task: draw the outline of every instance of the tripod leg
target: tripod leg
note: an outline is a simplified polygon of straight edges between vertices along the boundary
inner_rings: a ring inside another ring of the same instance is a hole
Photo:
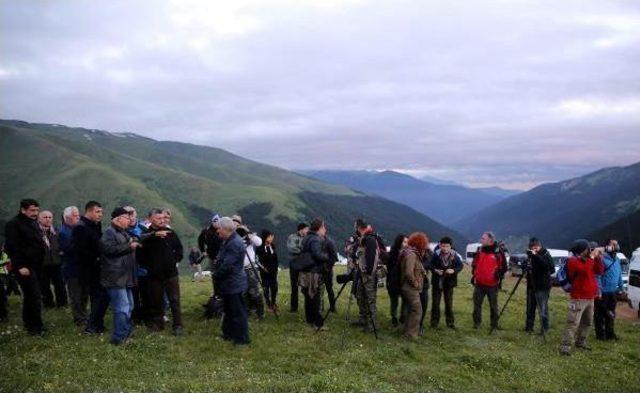
[[[346,287],[349,282],[345,282],[340,289],[335,299],[336,303],[340,297],[343,291]],[[323,323],[327,320],[329,316],[331,311],[329,310],[328,309],[322,319]],[[319,326],[317,329],[316,327],[316,333],[320,330]]]
[[[522,280],[524,276],[524,274],[523,273],[518,279],[515,285],[506,301],[501,310],[498,316],[498,320],[496,324],[499,323],[500,320],[506,308],[517,289]],[[491,334],[495,331],[495,327],[494,325],[491,329],[489,334]]]

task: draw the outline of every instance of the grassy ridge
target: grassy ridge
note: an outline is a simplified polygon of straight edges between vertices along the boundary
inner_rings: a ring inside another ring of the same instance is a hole
[[[210,283],[192,283],[187,277],[182,280],[183,311],[187,337],[175,338],[168,333],[150,334],[139,328],[133,343],[125,348],[109,346],[107,337],[87,337],[72,326],[69,309],[48,311],[44,315],[50,331],[46,338],[28,338],[19,328],[19,300],[11,298],[11,323],[0,326],[0,354],[3,372],[0,378],[0,391],[239,391],[363,391],[411,392],[416,391],[567,391],[616,392],[639,391],[637,365],[640,360],[640,345],[637,322],[617,321],[617,329],[623,340],[615,343],[601,343],[592,338],[593,353],[577,351],[571,359],[558,356],[557,349],[564,325],[566,302],[564,294],[554,291],[550,303],[552,329],[547,341],[523,333],[524,288],[519,289],[502,322],[505,331],[488,336],[488,308],[484,311],[485,325],[478,332],[471,328],[471,288],[464,272],[454,298],[458,331],[427,329],[425,336],[414,343],[405,341],[388,321],[388,299],[384,288],[378,293],[380,340],[349,327],[345,320],[347,297],[341,298],[338,315],[331,315],[328,323],[329,331],[316,334],[302,322],[302,311],[298,314],[283,313],[278,321],[271,316],[261,323],[252,320],[250,324],[252,344],[245,348],[237,348],[219,339],[219,320],[202,320],[200,305],[209,297]],[[288,304],[288,274],[286,270],[280,273],[280,307],[285,310]],[[515,282],[511,281],[504,286],[509,290]],[[501,305],[507,294],[500,294]],[[351,310],[353,316],[356,312],[354,303]]]

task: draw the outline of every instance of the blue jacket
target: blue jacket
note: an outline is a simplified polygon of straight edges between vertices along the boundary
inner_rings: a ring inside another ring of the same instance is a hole
[[[216,283],[220,288],[220,293],[228,295],[242,293],[247,290],[247,279],[244,267],[244,261],[246,247],[242,239],[237,233],[233,233],[226,241],[224,241],[218,255],[217,267],[214,273],[214,278],[216,279]]]
[[[58,238],[59,250],[61,251],[62,271],[65,280],[78,277],[78,266],[74,246],[72,233],[74,229],[66,224],[62,224],[58,229]]]
[[[614,293],[623,290],[622,271],[620,259],[617,256],[613,257],[608,253],[604,254],[603,262],[605,271],[598,279],[598,283],[601,293]]]

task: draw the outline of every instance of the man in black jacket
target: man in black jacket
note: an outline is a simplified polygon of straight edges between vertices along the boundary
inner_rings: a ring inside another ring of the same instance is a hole
[[[529,244],[527,264],[523,272],[526,276],[527,282],[527,293],[526,320],[525,331],[529,333],[533,332],[535,321],[535,314],[537,308],[541,321],[541,335],[545,334],[549,329],[549,324],[548,301],[552,283],[551,275],[555,272],[554,262],[548,250],[545,249],[537,238],[534,237],[530,239]]]
[[[100,334],[105,331],[104,320],[104,316],[108,307],[109,299],[108,295],[100,282],[100,239],[102,236],[101,222],[103,214],[103,209],[100,203],[95,201],[89,201],[85,206],[85,212],[79,223],[74,228],[72,234],[74,241],[75,254],[77,258],[80,283],[84,286],[89,294],[90,302],[90,313],[89,318],[85,332],[89,334]]]
[[[210,225],[202,230],[198,237],[198,247],[201,253],[206,253],[209,260],[209,269],[212,273],[212,282],[214,295],[219,296],[220,294],[218,288],[217,290],[215,275],[217,257],[223,243],[223,239],[218,234],[218,223],[221,217],[217,214],[214,214],[211,220]]]
[[[124,344],[132,334],[133,328],[131,321],[131,316],[134,306],[132,289],[136,284],[136,273],[137,269],[134,252],[140,245],[135,238],[126,233],[132,218],[129,211],[122,207],[117,207],[111,214],[112,219],[110,227],[106,229],[100,241],[102,258],[101,267],[101,283],[109,294],[113,317],[113,330],[110,342],[115,345]]]
[[[42,336],[45,330],[41,314],[41,306],[42,300],[39,282],[38,278],[41,272],[45,249],[44,243],[36,222],[39,211],[39,203],[32,199],[23,199],[20,203],[20,213],[5,225],[5,234],[6,238],[5,249],[12,262],[13,271],[21,288],[23,296],[23,322],[28,334]]]
[[[444,296],[446,325],[451,329],[455,329],[455,322],[453,310],[453,291],[457,284],[457,275],[463,268],[463,263],[460,257],[453,248],[451,237],[444,237],[440,240],[438,249],[434,253],[430,266],[432,273],[432,300],[431,321],[430,323],[432,328],[437,328],[440,320],[440,308],[441,298]]]
[[[159,331],[164,329],[164,296],[166,292],[172,313],[173,329],[173,334],[177,336],[183,335],[183,330],[181,314],[179,277],[176,264],[183,259],[183,247],[179,238],[175,232],[165,225],[165,213],[159,209],[154,209],[149,213],[150,225],[147,231],[148,237],[143,237],[142,246],[137,252],[138,261],[148,272],[147,278],[150,304],[151,330]]]
[[[327,253],[325,243],[326,227],[323,220],[319,219],[314,219],[310,226],[310,230],[303,240],[302,245],[302,252],[298,258],[310,257],[314,263],[310,268],[300,271],[298,279],[298,283],[304,296],[305,302],[305,317],[308,324],[318,329],[324,330],[323,319],[320,312],[321,298],[323,291],[323,286],[324,282],[322,273],[325,265],[331,261]]]

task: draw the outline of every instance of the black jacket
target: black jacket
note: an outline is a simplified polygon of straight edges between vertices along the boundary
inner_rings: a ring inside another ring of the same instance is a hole
[[[105,230],[100,242],[101,250],[101,284],[106,288],[130,288],[136,286],[136,272],[137,268],[134,251],[130,246],[131,238],[127,231],[111,226]]]
[[[37,226],[37,222],[20,213],[5,224],[5,249],[12,263],[13,271],[17,272],[21,268],[37,269],[42,266],[45,250],[45,245],[43,241],[42,236]]]
[[[100,240],[102,236],[102,228],[100,223],[92,221],[83,216],[74,228],[72,233],[76,258],[80,275],[89,275],[93,277],[99,277],[100,265]]]
[[[198,237],[198,246],[201,252],[206,253],[209,258],[213,261],[215,260],[222,246],[223,241],[217,234],[216,230],[213,226],[209,226],[201,231]]]
[[[43,241],[45,245],[45,251],[43,261],[43,266],[58,266],[62,263],[61,259],[59,243],[58,238],[58,233],[52,229],[46,231],[41,228],[39,228]],[[48,241],[49,245],[47,246],[46,242],[44,242],[44,237],[46,237]]]
[[[463,262],[454,250],[450,251],[453,255],[453,259],[447,263],[442,257],[439,249],[434,254],[431,260],[430,266],[432,273],[432,281],[434,286],[440,286],[439,280],[442,280],[442,288],[449,288],[456,287],[458,282],[457,279],[458,274],[463,268]],[[453,269],[454,273],[450,275],[445,275],[441,276],[434,272],[438,270],[446,271],[448,269]]]
[[[175,232],[167,228],[162,228],[155,230],[151,227],[144,233],[151,234],[157,231],[167,230],[168,234],[164,239],[156,236],[149,236],[142,242],[142,246],[136,253],[138,263],[142,266],[147,269],[149,277],[165,279],[174,277],[178,275],[176,264],[183,259],[183,247],[179,238]]]
[[[269,249],[265,243],[256,249],[256,254],[260,263],[268,272],[261,271],[262,273],[267,274],[271,276],[276,276],[278,272],[278,268],[279,264],[278,257],[275,247],[272,243]]]
[[[552,280],[551,276],[555,271],[554,261],[548,250],[543,248],[535,255],[530,255],[528,259],[527,280],[527,288],[536,291],[549,290],[552,286]]]
[[[311,272],[320,273],[322,272],[325,265],[330,262],[330,258],[327,252],[326,253],[325,241],[322,237],[315,232],[310,231],[307,235],[303,240],[302,245],[302,253],[309,253],[315,262],[315,266],[310,270]]]
[[[378,250],[378,240],[375,234],[366,234],[361,240],[360,247],[364,248],[365,264],[366,264],[365,271],[367,275],[371,275],[373,272],[376,259],[377,255],[379,259]]]

